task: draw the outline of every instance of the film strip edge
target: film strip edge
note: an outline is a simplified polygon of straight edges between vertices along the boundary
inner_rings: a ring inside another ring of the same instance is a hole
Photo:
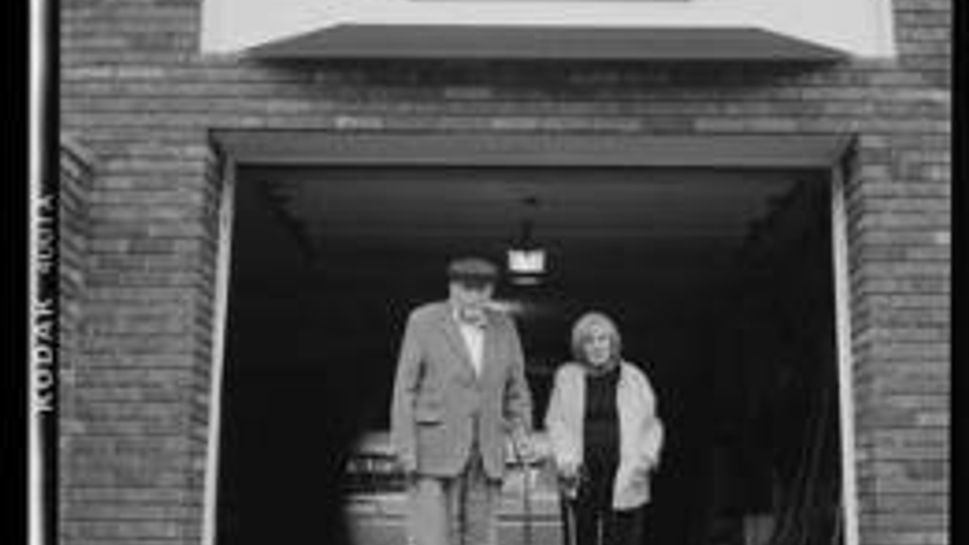
[[[58,228],[59,212],[59,122],[57,114],[57,27],[59,2],[48,0],[30,3],[31,37],[31,164],[28,197],[29,276],[28,383],[28,542],[32,545],[45,545],[57,543],[57,507],[58,421],[57,398],[58,384],[60,271],[58,262],[59,238]]]

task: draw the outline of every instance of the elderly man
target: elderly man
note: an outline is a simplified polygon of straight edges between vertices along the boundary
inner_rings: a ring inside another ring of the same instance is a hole
[[[408,526],[411,538],[416,545],[497,545],[497,510],[508,445],[515,446],[521,455],[531,459],[531,397],[524,375],[524,359],[517,330],[512,318],[493,308],[490,302],[498,275],[496,266],[478,257],[455,260],[448,266],[449,300],[424,304],[410,313],[399,357],[392,402],[391,439],[397,458],[408,479],[410,508]]]

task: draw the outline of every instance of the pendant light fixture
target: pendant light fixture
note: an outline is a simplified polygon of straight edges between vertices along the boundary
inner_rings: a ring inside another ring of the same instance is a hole
[[[534,241],[534,216],[539,204],[537,197],[530,196],[523,199],[522,203],[525,210],[518,236],[507,252],[507,266],[512,282],[521,285],[530,285],[539,284],[547,271],[546,251]]]

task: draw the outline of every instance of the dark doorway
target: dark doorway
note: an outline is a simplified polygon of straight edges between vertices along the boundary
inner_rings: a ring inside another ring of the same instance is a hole
[[[668,431],[662,469],[656,478],[646,538],[653,544],[753,544],[797,537],[805,544],[834,542],[840,495],[837,393],[828,183],[826,173],[806,170],[541,168],[243,168],[238,172],[227,332],[217,530],[222,543],[244,544],[288,537],[346,542],[347,466],[359,438],[385,429],[399,337],[408,311],[417,304],[445,296],[444,264],[454,256],[476,252],[500,262],[526,216],[532,221],[534,241],[547,248],[550,274],[539,286],[500,285],[498,297],[514,307],[526,352],[537,423],[543,416],[552,373],[568,356],[568,328],[583,311],[596,308],[615,316],[623,332],[626,358],[642,366],[652,380]]]

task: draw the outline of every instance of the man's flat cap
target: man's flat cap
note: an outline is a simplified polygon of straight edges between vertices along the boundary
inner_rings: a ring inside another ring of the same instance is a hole
[[[453,281],[463,281],[480,283],[495,282],[499,275],[498,268],[491,262],[481,258],[471,257],[457,259],[453,261],[448,265],[447,272],[448,278]]]

